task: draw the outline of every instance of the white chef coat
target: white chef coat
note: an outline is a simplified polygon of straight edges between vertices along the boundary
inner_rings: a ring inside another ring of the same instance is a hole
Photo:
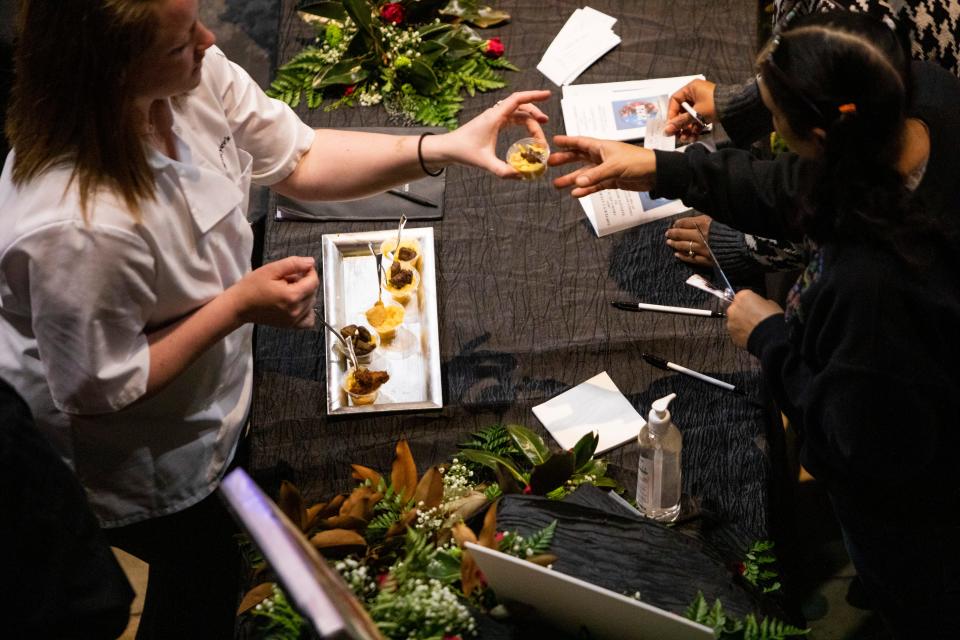
[[[201,84],[188,94],[171,100],[178,161],[146,147],[156,185],[156,199],[141,202],[141,219],[137,221],[118,197],[105,192],[92,199],[89,223],[82,218],[76,183],[70,184],[71,164],[59,164],[18,189],[10,181],[16,150],[9,155],[0,182],[0,372],[29,403],[39,427],[77,473],[103,526],[119,526],[182,510],[212,493],[232,455],[250,410],[252,379],[252,326],[246,325],[212,346],[166,388],[143,401],[150,361],[146,335],[188,314],[233,285],[249,271],[253,239],[246,217],[249,182],[270,185],[290,175],[315,135],[287,105],[267,97],[247,74],[213,47],[204,56]]]

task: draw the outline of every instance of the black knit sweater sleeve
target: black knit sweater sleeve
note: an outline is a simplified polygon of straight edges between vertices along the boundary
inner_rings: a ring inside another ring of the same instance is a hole
[[[775,160],[758,160],[745,150],[725,149],[710,153],[703,145],[694,145],[684,153],[656,150],[656,187],[652,196],[683,200],[685,204],[742,231],[776,239],[798,240],[802,237],[792,227],[790,223],[796,209],[804,173],[810,169],[810,164],[791,153],[780,154]]]
[[[782,411],[800,430],[804,441],[800,460],[816,478],[851,496],[875,501],[875,506],[896,508],[896,500],[908,493],[936,500],[958,486],[944,453],[958,444],[955,425],[960,405],[960,382],[954,370],[957,353],[955,328],[960,321],[960,307],[954,286],[935,273],[920,279],[890,254],[863,247],[830,248],[825,255],[823,276],[802,295],[803,322],[786,322],[781,314],[762,321],[749,336],[748,350],[760,359],[764,374]]]
[[[714,91],[714,103],[717,117],[724,130],[735,146],[744,148],[774,130],[770,113],[762,102],[756,79],[752,79],[742,84],[718,84]]]

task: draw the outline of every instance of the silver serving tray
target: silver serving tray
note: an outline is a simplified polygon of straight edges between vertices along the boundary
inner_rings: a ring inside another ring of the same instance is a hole
[[[439,409],[443,406],[441,378],[436,276],[436,257],[432,227],[405,229],[402,236],[419,239],[422,254],[421,283],[416,294],[406,303],[404,321],[393,340],[382,343],[373,353],[373,357],[367,368],[387,371],[391,378],[382,387],[375,404],[353,406],[342,387],[347,370],[347,361],[334,347],[335,337],[325,330],[327,366],[327,414],[332,415]],[[338,329],[348,323],[361,324],[371,328],[363,313],[377,300],[378,292],[375,260],[368,248],[370,242],[377,250],[383,240],[397,237],[395,228],[381,231],[322,235],[322,243],[324,312],[326,321]],[[384,300],[390,300],[389,292],[383,291]],[[384,267],[390,262],[384,257]]]

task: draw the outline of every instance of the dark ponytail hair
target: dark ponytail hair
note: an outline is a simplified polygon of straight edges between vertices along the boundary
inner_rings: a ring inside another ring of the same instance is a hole
[[[801,230],[815,241],[869,241],[889,246],[912,264],[928,253],[916,242],[929,222],[918,208],[896,167],[903,147],[902,138],[911,91],[910,60],[898,36],[882,22],[860,13],[837,12],[813,14],[799,19],[773,40],[759,61],[760,78],[793,132],[802,137],[814,136],[813,129],[820,128],[825,132],[821,154],[804,190],[806,197],[799,210],[797,223]]]

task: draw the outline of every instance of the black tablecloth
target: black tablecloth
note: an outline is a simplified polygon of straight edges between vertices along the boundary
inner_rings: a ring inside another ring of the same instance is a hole
[[[350,489],[349,462],[388,470],[398,438],[406,438],[421,469],[448,458],[467,434],[498,422],[520,422],[547,436],[530,408],[605,370],[637,409],[646,416],[651,401],[672,391],[679,393],[671,408],[684,437],[683,480],[685,492],[700,499],[705,508],[752,540],[769,535],[769,496],[770,468],[756,361],[731,345],[722,321],[657,314],[635,314],[610,308],[608,301],[634,299],[669,305],[711,307],[708,295],[684,284],[691,270],[674,259],[663,238],[669,219],[598,239],[573,198],[552,188],[550,181],[504,182],[474,169],[448,168],[444,220],[430,224],[435,230],[444,408],[433,413],[327,418],[324,342],[322,332],[257,328],[256,383],[252,419],[252,470],[267,483],[281,476],[295,481],[309,500]],[[755,45],[756,3],[688,0],[626,1],[601,0],[590,5],[619,19],[614,29],[624,41],[576,80],[579,84],[703,73],[716,81],[738,81],[750,76]],[[502,37],[508,58],[523,70],[506,74],[510,88],[466,99],[462,123],[514,89],[552,88],[555,96],[542,108],[551,118],[547,134],[563,133],[558,89],[534,69],[544,50],[578,4],[568,1],[530,3],[507,0],[495,4],[513,15],[511,23],[486,33]],[[314,255],[320,263],[321,234],[383,229],[383,223],[325,223],[277,222],[267,221],[265,261],[291,255]],[[744,386],[754,401],[650,367],[640,359],[641,352],[650,352]],[[392,124],[382,107],[300,112],[307,122],[316,127],[381,126]],[[629,444],[606,455],[616,476],[631,489],[636,479],[637,447]],[[280,41],[281,61],[297,51],[303,32],[287,0]]]

